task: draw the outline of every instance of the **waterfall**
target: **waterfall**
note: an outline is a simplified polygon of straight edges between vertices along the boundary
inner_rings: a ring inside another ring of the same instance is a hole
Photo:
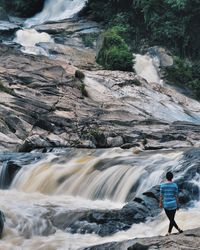
[[[95,234],[72,234],[68,232],[70,231],[57,229],[56,225],[64,221],[76,218],[83,213],[87,213],[92,210],[105,211],[112,209],[119,210],[123,207],[125,201],[141,195],[145,191],[162,182],[166,171],[171,170],[174,172],[175,180],[182,180],[187,181],[189,189],[191,183],[199,188],[200,179],[199,172],[199,149],[150,152],[142,152],[139,154],[134,154],[133,149],[125,150],[114,148],[113,149],[87,150],[75,149],[60,153],[49,153],[42,157],[35,153],[26,155],[26,157],[16,156],[16,160],[18,164],[21,162],[22,167],[13,178],[12,184],[9,190],[0,190],[0,208],[4,213],[6,218],[4,236],[1,242],[1,249],[7,250],[30,249],[28,250],[41,249],[72,249],[76,250],[93,245],[108,242],[132,239],[136,237],[155,236],[161,234],[165,234],[168,224],[167,218],[163,212],[153,219],[148,219],[145,223],[135,224],[128,230],[119,232],[111,236],[105,237],[100,237]],[[176,218],[181,228],[186,229],[194,228],[199,226],[197,218],[200,216],[200,204],[197,200],[189,210],[181,209],[177,214]],[[14,158],[3,157],[0,162],[4,162],[0,170],[3,177],[9,162],[15,162]]]
[[[48,34],[44,32],[40,33],[38,32],[34,29],[25,29],[21,30],[18,30],[16,33],[16,38],[15,36],[14,42],[15,42],[22,45],[23,47],[22,52],[29,54],[42,55],[48,56],[48,53],[42,48],[36,45],[40,43],[40,42],[53,43],[54,41],[49,34]]]
[[[137,74],[143,78],[149,83],[153,82],[162,84],[162,80],[160,79],[159,72],[158,67],[159,69],[159,62],[156,57],[152,58],[148,55],[145,55],[135,54],[135,63],[134,68]]]
[[[181,152],[172,153],[158,154],[151,156],[145,155],[141,157],[136,156],[135,157],[131,151],[119,151],[115,150],[107,150],[98,156],[92,154],[90,155],[75,156],[70,159],[63,159],[62,163],[58,163],[50,161],[35,164],[29,168],[22,168],[13,182],[12,187],[20,191],[33,192],[40,192],[44,194],[69,195],[82,197],[88,199],[95,200],[99,199],[101,200],[108,199],[117,202],[124,202],[131,197],[141,194],[153,186],[160,184],[164,172],[172,166],[175,168],[179,168],[179,160],[182,156]]]
[[[41,33],[30,27],[36,25],[41,24],[48,21],[57,21],[68,18],[72,17],[77,13],[84,7],[86,0],[57,0],[56,2],[53,0],[46,0],[43,11],[32,18],[27,19],[24,24],[25,28],[16,32],[16,36],[14,41],[24,47],[20,50],[23,52],[29,54],[49,56],[48,52],[37,44],[44,42],[45,43],[54,43],[54,41],[49,34],[43,32]]]
[[[49,21],[56,21],[73,17],[73,16],[81,10],[84,6],[87,0],[46,0],[44,7],[41,13],[38,14],[32,18],[28,19],[25,24],[28,28],[29,27],[39,24]]]

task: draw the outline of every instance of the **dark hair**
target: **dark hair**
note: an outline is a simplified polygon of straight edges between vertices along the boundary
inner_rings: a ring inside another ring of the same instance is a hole
[[[167,172],[166,174],[166,178],[169,182],[170,181],[173,179],[173,175],[172,172]]]

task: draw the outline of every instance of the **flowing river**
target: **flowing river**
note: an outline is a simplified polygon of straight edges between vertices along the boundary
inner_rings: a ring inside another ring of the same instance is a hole
[[[95,234],[81,234],[78,232],[74,234],[70,233],[67,229],[62,230],[53,225],[52,221],[60,218],[62,214],[73,216],[86,210],[96,209],[100,210],[121,209],[126,202],[132,197],[138,196],[153,186],[158,184],[162,181],[164,173],[171,168],[176,174],[176,178],[183,177],[188,170],[193,168],[192,164],[186,167],[183,172],[182,168],[184,151],[178,150],[176,152],[168,151],[163,151],[151,153],[147,152],[136,154],[132,149],[126,150],[115,148],[114,149],[98,150],[70,150],[61,154],[51,153],[47,154],[40,159],[24,165],[17,174],[12,182],[10,189],[0,191],[0,208],[5,214],[6,219],[3,237],[0,243],[0,249],[10,249],[14,250],[23,249],[50,249],[54,250],[59,249],[83,249],[84,247],[106,242],[117,241],[148,236],[161,235],[165,234],[168,222],[163,212],[154,218],[147,219],[147,222],[133,225],[129,230],[119,232],[111,236],[101,237]],[[182,208],[177,214],[177,220],[183,229],[191,229],[199,226],[198,219],[200,215],[200,204],[198,200],[186,208]],[[5,154],[4,159],[6,163],[6,158],[13,160],[19,158],[18,153],[11,156]],[[195,185],[199,186],[199,174],[192,181]],[[1,167],[1,176],[6,169]]]

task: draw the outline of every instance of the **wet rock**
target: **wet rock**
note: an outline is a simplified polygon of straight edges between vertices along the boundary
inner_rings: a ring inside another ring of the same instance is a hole
[[[99,132],[94,134],[93,133],[94,140],[95,138],[95,143],[96,147],[102,148],[106,148],[107,146],[107,142],[106,137],[104,133]]]
[[[79,80],[83,80],[85,77],[84,73],[81,71],[80,70],[76,70],[75,73],[75,77],[79,79]]]
[[[110,147],[118,147],[122,145],[123,145],[124,142],[122,137],[120,136],[116,136],[118,137],[108,137],[107,140],[107,145]]]
[[[70,233],[76,233],[85,234],[89,234],[93,233],[98,234],[100,231],[100,226],[95,223],[89,223],[86,221],[78,221],[73,224],[73,228],[71,230],[70,228]],[[68,228],[67,230],[69,230]]]
[[[6,163],[4,163],[4,166],[0,174],[0,188],[2,189],[6,189],[11,185],[12,181],[17,173],[21,168],[21,166],[17,164],[13,161],[9,161]]]
[[[96,146],[92,141],[88,140],[83,140],[79,142],[78,142],[76,146],[78,148],[96,148]]]
[[[189,190],[181,190],[183,191],[179,192],[179,200],[180,204],[185,204],[189,202],[190,202],[191,198]]]
[[[87,96],[83,96],[78,79],[74,77],[77,69],[62,57],[50,57],[26,55],[18,51],[16,45],[8,46],[1,44],[0,49],[0,90],[1,94],[0,115],[0,150],[5,151],[29,151],[36,148],[73,147],[80,145],[91,148],[95,147],[100,148],[119,146],[126,148],[139,146],[143,149],[149,150],[196,146],[200,146],[200,129],[198,125],[200,118],[199,113],[200,107],[199,103],[180,94],[173,90],[157,84],[149,84],[132,72],[108,71],[101,70],[91,71],[82,70],[85,76],[82,80]],[[73,49],[73,45],[65,44],[64,40],[62,45],[54,44],[63,56],[68,57],[68,52],[74,62],[74,55],[69,49],[67,53],[65,45]],[[73,32],[78,32],[78,26],[71,22]],[[77,55],[77,59],[89,60],[84,56]],[[87,53],[83,46],[79,51]],[[90,131],[99,132],[91,135]],[[85,24],[79,24],[85,29]],[[70,26],[70,20],[66,25]],[[49,24],[53,30],[53,24]],[[56,30],[60,24],[56,24]],[[134,84],[138,81],[142,84]],[[171,108],[173,105],[173,113]]]
[[[18,151],[21,152],[29,152],[35,149],[40,148],[47,148],[52,146],[52,144],[38,135],[35,135],[30,137],[19,147]]]
[[[182,234],[172,234],[171,236],[165,237],[160,236],[137,239],[119,242],[112,242],[100,245],[85,248],[85,250],[102,250],[106,249],[115,250],[147,250],[160,249],[165,250],[178,249],[183,250],[187,248],[190,249],[199,249],[200,241],[200,228],[195,229],[186,231]]]
[[[2,211],[0,211],[0,240],[2,237],[4,227],[5,217]]]
[[[126,143],[120,146],[122,147],[120,148],[124,149],[128,149],[132,148],[139,147],[142,145],[138,143]]]
[[[17,29],[19,29],[19,26],[17,24],[9,22],[8,20],[0,20],[0,33],[2,37],[2,38],[11,36],[13,38],[14,35]]]
[[[160,142],[156,140],[147,140],[147,142],[145,146],[145,149],[148,150],[155,150],[167,148],[171,148],[175,149],[180,148],[187,148],[191,146],[191,143],[188,141],[181,141],[183,140],[179,141],[177,140],[164,142]]]
[[[76,217],[76,220],[67,223],[68,224],[67,229],[72,233],[76,233],[80,232],[84,234],[90,232],[96,233],[103,237],[106,236],[111,235],[117,232],[124,230],[128,230],[132,225],[132,224],[137,223],[144,222],[147,217],[155,215],[151,211],[151,209],[149,209],[144,205],[138,202],[133,201],[124,206],[121,210],[104,210],[106,211],[91,210],[80,216]],[[64,221],[67,221],[67,216]]]
[[[147,52],[147,54],[151,56],[152,57],[157,57],[159,61],[160,66],[163,67],[168,67],[173,65],[173,58],[170,53],[169,51],[168,51],[164,48],[156,46],[149,48]]]
[[[177,133],[175,134],[163,134],[161,139],[160,142],[163,143],[161,142],[176,141],[186,141],[187,138],[188,137],[182,134],[177,134]]]
[[[5,152],[3,154],[1,151],[0,156],[0,164],[2,167],[1,166],[0,179],[0,188],[3,189],[8,189],[10,186],[16,175],[20,170],[22,168],[25,166],[30,164],[31,163],[35,163],[43,158],[45,158],[45,155],[40,153],[9,153]]]

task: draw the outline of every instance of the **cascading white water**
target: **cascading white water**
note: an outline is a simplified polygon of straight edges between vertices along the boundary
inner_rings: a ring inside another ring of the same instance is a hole
[[[69,18],[72,17],[81,10],[84,6],[87,0],[46,0],[44,8],[41,13],[37,14],[35,17],[28,19],[25,23],[26,26],[29,27],[39,24],[49,21],[56,21]]]
[[[168,222],[164,212],[152,220],[135,225],[127,231],[123,231],[108,237],[102,237],[92,234],[72,234],[59,230],[49,223],[49,218],[52,214],[59,215],[67,212],[74,213],[84,211],[90,209],[96,209],[100,210],[109,209],[119,209],[124,205],[124,201],[132,186],[134,186],[134,195],[138,195],[155,185],[160,183],[163,175],[168,169],[172,169],[180,175],[184,175],[182,168],[182,160],[183,151],[175,151],[148,153],[134,154],[131,149],[126,151],[119,149],[107,149],[109,150],[83,151],[78,150],[71,155],[67,156],[63,154],[58,156],[49,153],[49,157],[32,164],[24,166],[18,173],[14,180],[10,190],[0,191],[0,209],[5,212],[6,221],[3,239],[0,242],[0,249],[7,250],[19,250],[23,249],[32,250],[44,250],[48,249],[55,250],[73,250],[93,245],[100,244],[107,242],[131,239],[138,237],[153,236],[161,234],[165,234]],[[199,226],[197,218],[200,216],[200,203],[196,202],[195,206],[188,211],[182,208],[177,214],[177,220],[180,226],[184,229],[191,229]],[[199,185],[199,176],[197,175],[194,180]],[[51,235],[45,236],[47,232]]]
[[[42,48],[37,46],[38,43],[42,42],[53,43],[54,41],[49,34],[48,34],[44,32],[40,33],[38,32],[34,29],[25,29],[21,30],[18,30],[16,33],[16,38],[15,36],[14,42],[15,42],[22,45],[23,47],[22,51],[25,53],[39,55],[43,55],[47,56],[48,55],[46,51]]]
[[[148,55],[145,55],[135,54],[135,63],[134,68],[137,74],[143,78],[149,83],[153,82],[162,84],[163,82],[160,78],[158,70],[159,66],[159,62],[160,61],[156,60],[156,57],[152,58]]]
[[[61,194],[78,196],[93,200],[98,199],[109,199],[116,202],[125,202],[132,189],[134,189],[134,195],[139,195],[153,186],[159,184],[163,173],[170,166],[178,167],[180,157],[183,155],[179,152],[174,153],[158,154],[152,156],[134,157],[132,151],[115,150],[108,150],[97,157],[92,155],[86,156],[82,156],[74,158],[61,164],[57,163],[46,162],[42,164],[38,163],[30,168],[23,168],[18,174],[13,182],[12,187],[22,191],[26,190],[26,192],[40,192],[46,194]],[[101,166],[105,164],[105,169],[97,166]],[[106,163],[110,166],[106,167]],[[159,169],[156,168],[159,164]]]
[[[29,54],[40,55],[48,56],[48,52],[39,46],[36,45],[41,42],[52,43],[54,42],[50,35],[44,32],[41,33],[32,28],[33,29],[28,29],[35,25],[45,23],[43,22],[50,21],[58,21],[64,19],[66,19],[72,17],[77,13],[84,7],[86,0],[57,0],[56,2],[53,0],[46,0],[44,7],[44,8],[41,13],[38,14],[32,18],[27,19],[24,24],[26,28],[18,31],[16,32],[16,36],[14,40],[14,42],[23,45],[22,52]]]

